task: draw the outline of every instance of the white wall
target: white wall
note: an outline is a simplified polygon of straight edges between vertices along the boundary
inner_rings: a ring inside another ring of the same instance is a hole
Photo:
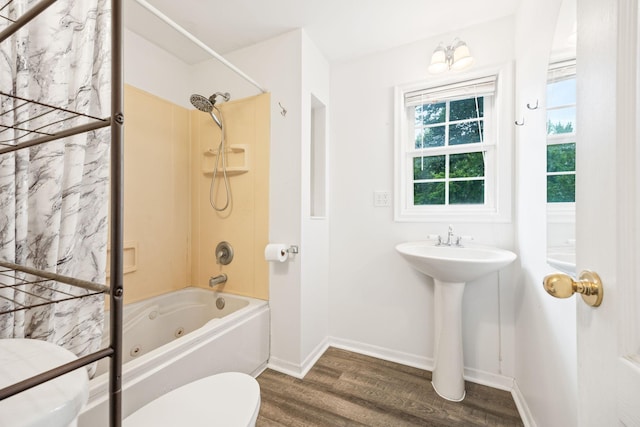
[[[516,95],[516,112],[519,118],[525,117],[525,126],[517,128],[517,144],[516,165],[518,170],[517,191],[517,226],[518,246],[522,268],[522,275],[518,283],[515,327],[516,337],[516,366],[515,377],[518,388],[528,407],[531,418],[540,426],[575,426],[577,422],[576,347],[576,319],[575,300],[561,300],[553,298],[546,294],[541,285],[542,278],[552,270],[546,265],[546,222],[544,174],[546,161],[546,119],[545,110],[527,111],[526,103],[534,104],[537,98],[544,107],[544,101],[548,61],[561,0],[524,0],[516,17],[517,86]]]
[[[467,42],[476,60],[474,67],[500,66],[513,60],[513,18],[506,18],[476,27],[411,44],[354,60],[332,65],[331,88],[331,177],[330,326],[329,331],[335,342],[343,346],[422,367],[432,367],[433,345],[433,283],[423,275],[413,270],[393,248],[402,241],[425,239],[428,234],[446,234],[448,223],[394,223],[392,207],[373,207],[373,192],[393,190],[394,86],[419,81],[429,77],[427,70],[430,54],[439,42],[451,42],[456,35]],[[467,372],[474,379],[508,386],[513,373],[513,290],[515,286],[511,275],[516,268],[511,268],[468,284],[463,299],[463,339]],[[452,223],[457,234],[474,236],[475,242],[511,249],[514,245],[514,223]],[[505,143],[513,144],[512,130]]]
[[[328,336],[329,298],[329,217],[311,217],[311,165],[312,160],[311,145],[311,123],[312,95],[325,106],[327,112],[331,112],[330,93],[330,65],[303,30],[302,35],[302,77],[301,106],[302,116],[301,149],[301,201],[302,235],[301,259],[302,263],[301,282],[302,293],[301,308],[303,331],[301,349],[304,369],[308,368],[322,352]],[[331,128],[327,119],[326,127]]]

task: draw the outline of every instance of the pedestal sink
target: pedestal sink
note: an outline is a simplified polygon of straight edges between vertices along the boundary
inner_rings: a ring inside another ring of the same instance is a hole
[[[516,255],[509,251],[496,248],[477,246],[470,247],[435,245],[433,241],[416,241],[403,243],[396,246],[396,250],[417,270],[433,278],[435,284],[434,307],[434,339],[434,366],[432,378],[432,384],[436,393],[447,400],[460,401],[465,398],[462,335],[462,300],[465,284],[504,267],[516,259]]]

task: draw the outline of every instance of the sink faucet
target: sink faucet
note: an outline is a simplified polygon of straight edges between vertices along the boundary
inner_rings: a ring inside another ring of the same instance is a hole
[[[220,284],[222,284],[226,283],[227,279],[227,275],[223,273],[217,276],[209,278],[209,285],[210,287],[214,287]]]
[[[454,237],[453,229],[452,225],[449,225],[448,229],[447,240],[446,245],[450,246],[454,243],[452,241]]]
[[[443,242],[442,236],[438,236],[438,241],[436,245],[437,246],[451,246],[462,247],[461,242],[460,244],[461,238],[461,236],[455,236],[453,230],[453,226],[449,225],[448,229],[447,238],[446,242]]]

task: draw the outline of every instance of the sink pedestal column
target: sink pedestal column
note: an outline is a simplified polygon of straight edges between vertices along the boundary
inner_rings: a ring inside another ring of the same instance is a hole
[[[462,298],[465,286],[465,282],[445,282],[434,279],[435,287],[434,310],[435,318],[434,367],[432,375],[432,384],[436,393],[447,400],[456,401],[461,401],[465,398],[462,334]]]

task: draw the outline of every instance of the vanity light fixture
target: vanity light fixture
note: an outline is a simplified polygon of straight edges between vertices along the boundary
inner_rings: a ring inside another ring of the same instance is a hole
[[[455,38],[452,44],[445,47],[441,42],[433,52],[428,70],[431,74],[437,74],[449,70],[459,71],[467,67],[473,63],[473,58],[466,43],[457,38]]]

